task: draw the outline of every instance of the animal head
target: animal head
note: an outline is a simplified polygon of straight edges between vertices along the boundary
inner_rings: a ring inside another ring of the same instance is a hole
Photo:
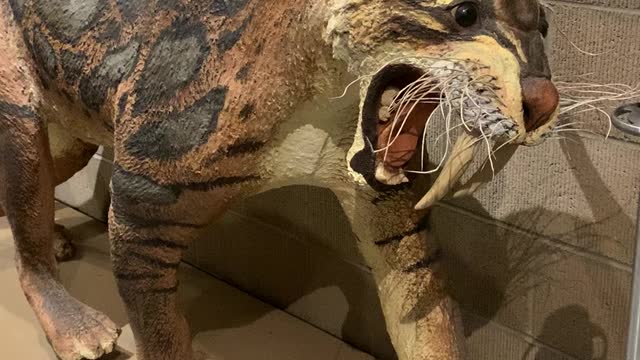
[[[441,171],[439,178],[417,208],[426,208],[445,195],[460,178],[474,157],[474,149],[479,146],[507,144],[533,145],[539,142],[556,125],[559,109],[559,94],[553,83],[544,46],[548,25],[543,8],[536,0],[334,0],[326,38],[331,43],[335,56],[347,62],[361,82],[361,115],[356,142],[349,155],[350,169],[356,179],[374,186],[398,185],[409,181],[407,165],[420,152],[421,142],[432,121],[446,121],[446,156],[434,170],[421,169],[423,173]],[[456,141],[449,136],[455,128],[464,132]]]

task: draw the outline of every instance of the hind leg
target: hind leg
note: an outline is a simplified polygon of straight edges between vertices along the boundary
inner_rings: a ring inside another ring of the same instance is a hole
[[[98,148],[97,146],[83,142],[68,135],[56,124],[49,124],[48,129],[48,134],[54,167],[54,185],[59,185],[70,179],[76,173],[85,167]],[[53,245],[55,257],[58,262],[62,262],[72,259],[75,253],[75,249],[72,243],[70,235],[63,225],[58,224],[54,224],[53,237]],[[0,203],[0,216],[5,216]]]
[[[16,245],[16,260],[20,283],[49,340],[57,354],[64,360],[93,359],[111,351],[118,335],[117,327],[104,315],[75,300],[64,288],[58,279],[53,243],[53,233],[54,201],[53,196],[54,180],[52,174],[53,169],[44,126],[36,117],[23,114],[13,114],[5,112],[0,113],[0,139],[4,207],[11,225]]]
[[[83,142],[70,136],[61,128],[56,124],[49,124],[48,129],[48,134],[54,166],[55,186],[59,185],[70,179],[73,175],[85,167],[97,150],[97,146]],[[65,227],[59,224],[54,224],[53,239],[54,254],[58,263],[72,259],[75,253],[75,249],[71,241],[71,237]],[[4,216],[3,207],[0,200],[0,217]],[[2,183],[0,183],[0,194],[2,191]]]
[[[53,161],[55,181],[56,186],[63,183],[68,180],[79,171],[84,168],[95,153],[98,147],[95,145],[86,143],[70,136],[67,131],[57,124],[48,124],[48,137]],[[56,260],[63,261],[69,260],[73,257],[75,252],[70,235],[62,225],[55,224],[54,228],[53,243]]]
[[[49,341],[58,355],[63,360],[94,359],[112,350],[118,331],[115,325],[104,315],[77,301],[66,291],[58,279],[56,262],[52,244],[54,225],[54,198],[53,194],[55,182],[51,155],[45,126],[35,111],[34,102],[38,97],[37,85],[22,55],[24,44],[20,35],[11,22],[5,3],[0,5],[0,78],[3,85],[0,90],[0,200],[11,225],[16,247],[16,263],[21,286]]]

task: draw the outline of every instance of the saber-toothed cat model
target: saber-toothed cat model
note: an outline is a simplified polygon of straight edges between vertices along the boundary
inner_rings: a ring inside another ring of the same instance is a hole
[[[0,4],[0,201],[14,232],[20,283],[57,355],[63,360],[94,359],[112,351],[119,332],[114,322],[70,296],[58,280],[55,255],[68,256],[70,248],[54,225],[54,188],[85,165],[99,144],[116,149],[109,226],[115,276],[134,331],[139,360],[192,360],[189,326],[176,307],[178,264],[190,241],[232,203],[251,194],[289,184],[310,184],[334,190],[351,222],[366,261],[373,270],[390,336],[401,360],[463,359],[462,340],[453,305],[445,292],[435,244],[427,230],[427,208],[451,190],[475,155],[474,148],[490,144],[532,144],[555,125],[559,95],[552,81],[542,41],[548,25],[536,0],[2,0]],[[446,160],[430,164],[442,173],[424,196],[428,185],[413,171],[425,166],[421,140],[434,116],[446,123]],[[360,94],[342,90],[359,82]],[[452,139],[453,130],[464,130],[457,139]]]

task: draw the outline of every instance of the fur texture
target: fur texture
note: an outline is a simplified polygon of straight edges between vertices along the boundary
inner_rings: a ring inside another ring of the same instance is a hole
[[[557,104],[542,41],[543,20],[536,0],[483,0],[464,3],[448,0],[316,0],[294,1],[222,0],[6,0],[0,1],[0,203],[9,217],[17,247],[17,261],[22,287],[56,353],[64,360],[93,359],[112,351],[119,331],[107,317],[73,299],[58,282],[54,254],[53,188],[84,166],[99,144],[116,149],[109,225],[114,272],[135,334],[139,360],[192,360],[189,327],[176,307],[177,271],[183,253],[203,228],[241,198],[279,186],[305,184],[329,187],[337,194],[360,241],[361,251],[373,271],[391,338],[401,360],[452,360],[464,358],[463,340],[455,306],[446,293],[436,242],[429,233],[428,206],[446,194],[475,152],[464,147],[450,152],[454,158],[440,163],[445,170],[431,189],[426,176],[411,176],[409,167],[420,151],[419,142],[436,110],[466,135],[457,142],[474,146],[492,142],[533,143],[553,126]],[[462,6],[473,6],[479,15],[470,26],[459,18]],[[381,105],[380,96],[390,88],[398,94],[387,108]],[[547,87],[521,86],[530,77]],[[377,117],[386,110],[393,122]],[[447,134],[445,144],[453,146],[455,139]],[[424,192],[430,189],[429,195],[414,209]],[[360,91],[348,85],[358,78]]]

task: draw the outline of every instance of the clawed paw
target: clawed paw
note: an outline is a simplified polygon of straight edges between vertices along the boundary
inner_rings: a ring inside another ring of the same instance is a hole
[[[96,359],[112,352],[115,347],[116,341],[120,334],[118,327],[105,315],[81,303],[70,304],[72,312],[67,314],[73,314],[73,316],[68,316],[57,321],[53,326],[52,331],[47,331],[49,341],[57,354],[61,360],[73,360]]]
[[[71,241],[71,237],[65,228],[61,225],[56,224],[54,228],[53,241],[54,250],[56,259],[58,262],[62,262],[70,260],[74,257],[75,253],[75,249]]]

